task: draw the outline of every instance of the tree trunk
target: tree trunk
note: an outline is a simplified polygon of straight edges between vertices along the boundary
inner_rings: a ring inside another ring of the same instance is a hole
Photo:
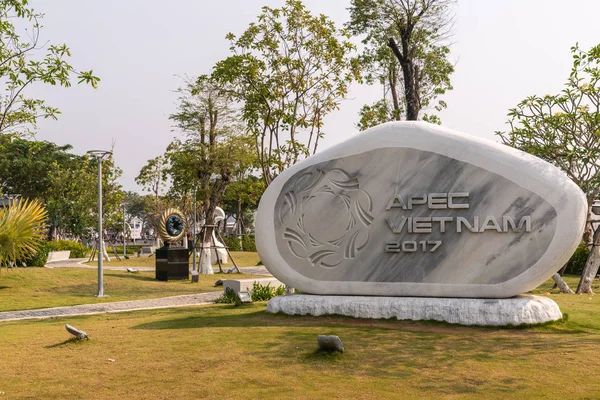
[[[576,294],[570,288],[567,283],[563,280],[559,273],[555,273],[552,277],[555,283],[559,288],[561,293],[574,294]]]
[[[568,262],[563,265],[563,266],[558,272],[559,275],[562,281],[562,276],[563,276],[568,265]],[[555,283],[552,289],[556,289],[558,286],[558,284],[555,279]]]
[[[388,43],[388,47],[390,47],[398,60],[402,69],[404,82],[404,90],[406,106],[406,119],[410,121],[413,120],[418,120],[419,110],[418,94],[416,91],[415,79],[416,79],[413,62],[408,56],[407,54],[402,54],[395,41],[393,38],[389,38]]]
[[[390,68],[388,76],[391,94],[392,94],[393,106],[394,120],[400,120],[400,109],[397,91],[397,71],[394,70],[394,66],[390,66]]]
[[[591,247],[590,252],[577,289],[576,293],[586,293],[593,294],[592,286],[593,278],[597,275],[600,264],[600,229],[597,229],[594,233]]]
[[[237,206],[236,225],[238,235],[239,245],[240,251],[243,251],[243,244],[242,235],[241,220],[242,204],[241,199],[238,198]]]

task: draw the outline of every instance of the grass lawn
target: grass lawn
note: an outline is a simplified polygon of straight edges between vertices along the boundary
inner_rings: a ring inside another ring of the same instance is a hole
[[[257,275],[230,274],[200,275],[198,283],[192,283],[188,280],[163,282],[154,279],[155,275],[154,271],[147,272],[129,273],[125,271],[104,270],[104,290],[108,297],[99,298],[93,297],[97,292],[97,271],[92,269],[70,268],[17,268],[10,270],[3,269],[0,274],[0,311],[6,311],[53,307],[71,305],[155,298],[212,291],[222,290],[222,286],[214,288],[214,282],[220,279],[242,279],[254,277]]]
[[[96,399],[122,398],[133,399],[256,399],[300,398],[305,399],[570,399],[599,398],[600,383],[596,375],[600,369],[600,296],[573,296],[550,294],[569,316],[568,320],[550,325],[517,329],[462,327],[447,324],[354,319],[343,317],[294,317],[265,314],[265,302],[241,306],[219,305],[4,323],[0,323],[0,364],[3,368],[0,389],[8,399],[56,399],[73,398]],[[344,355],[315,354],[317,334],[340,335],[346,348]],[[63,327],[66,322],[89,332],[90,341],[73,342]]]
[[[123,259],[120,254],[121,261],[113,260],[113,254],[109,254],[111,257],[111,261],[102,263],[106,266],[143,267],[155,267],[155,256],[148,257],[146,254],[140,257],[132,256],[128,259]],[[231,252],[233,258],[238,266],[241,267],[255,266],[259,263],[260,259],[256,252]],[[97,265],[97,260],[92,261],[94,262],[85,263],[86,265],[95,266]],[[230,267],[229,266],[233,265],[228,258],[228,263],[223,265]],[[218,269],[218,265],[214,263],[214,266]]]
[[[600,296],[557,294],[549,280],[533,292],[555,299],[568,318],[556,323],[535,327],[513,328],[488,328],[455,326],[444,323],[354,319],[345,317],[295,317],[265,314],[265,302],[237,307],[224,304],[100,315],[0,323],[0,364],[4,368],[0,385],[0,399],[58,399],[71,398],[94,399],[187,399],[292,398],[315,399],[595,399],[600,395]],[[31,269],[2,272],[0,284],[4,285],[18,273],[29,271],[38,273],[20,296],[13,293],[12,298],[31,297],[35,286],[42,285],[46,302],[64,298],[79,299],[88,303],[95,288],[94,271],[78,269]],[[109,301],[117,300],[118,294],[129,297],[162,290],[161,295],[180,294],[186,287],[208,290],[218,274],[197,285],[186,282],[154,282],[151,273],[136,275],[108,270],[106,279]],[[319,333],[340,335],[347,350],[342,356],[316,353],[316,337]],[[74,342],[64,328],[65,322],[81,328],[90,335],[90,341]],[[80,280],[73,272],[90,274],[91,283],[83,290],[78,287]],[[570,286],[576,285],[577,277],[565,277]],[[0,304],[5,305],[4,288],[0,292]],[[129,293],[136,288],[142,293]],[[597,280],[594,289],[600,290]]]

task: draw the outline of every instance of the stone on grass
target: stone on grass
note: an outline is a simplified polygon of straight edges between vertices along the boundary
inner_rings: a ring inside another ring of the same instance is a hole
[[[276,296],[269,301],[266,311],[270,313],[284,313],[290,315],[342,315],[356,318],[412,320],[425,320],[442,321],[454,324],[468,325],[499,326],[529,324],[539,324],[562,319],[562,314],[556,302],[546,297],[524,295],[506,299],[476,299],[454,298],[352,296],[326,296],[297,294],[290,296]]]
[[[339,337],[334,335],[318,335],[317,340],[320,351],[329,352],[335,352],[337,351],[343,354],[344,350],[343,343]]]
[[[246,291],[240,291],[242,292],[238,292],[237,295],[239,299],[242,303],[252,303],[252,300],[250,292]]]
[[[323,295],[344,295],[482,298],[509,298],[532,290],[549,278],[567,262],[580,242],[587,215],[587,200],[581,189],[563,172],[545,161],[510,147],[423,122],[394,122],[378,126],[302,161],[281,173],[268,187],[261,199],[256,218],[256,245],[259,256],[273,276],[285,284],[307,293]]]
[[[81,340],[88,339],[88,334],[85,332],[79,329],[68,324],[66,324],[65,327],[68,332],[76,337],[77,340]]]

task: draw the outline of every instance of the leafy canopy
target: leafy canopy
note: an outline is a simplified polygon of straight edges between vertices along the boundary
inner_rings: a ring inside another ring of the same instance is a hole
[[[366,82],[370,84],[378,83],[383,86],[383,98],[372,105],[365,105],[360,112],[359,130],[363,130],[386,121],[407,119],[412,120],[422,119],[434,123],[440,123],[439,117],[434,114],[422,114],[421,111],[431,109],[439,111],[447,107],[446,103],[437,98],[453,88],[449,77],[454,71],[454,66],[448,59],[450,50],[446,42],[452,24],[451,7],[455,4],[455,0],[352,0],[349,8],[350,21],[345,25],[353,35],[361,37],[364,48],[359,60],[364,72]]]
[[[314,15],[298,0],[287,0],[282,8],[263,7],[260,16],[239,37],[231,33],[226,36],[231,44],[232,55],[216,64],[212,76],[226,87],[232,97],[241,104],[243,120],[247,130],[254,138],[259,164],[267,185],[279,173],[291,165],[317,151],[319,141],[326,133],[322,130],[324,117],[338,108],[340,102],[347,95],[350,83],[359,78],[358,67],[349,56],[355,48],[345,31],[337,29],[334,23],[324,15]]]
[[[100,80],[92,71],[77,71],[65,60],[72,55],[66,44],[39,44],[42,15],[29,6],[28,0],[0,0],[0,80],[4,93],[0,98],[0,134],[9,134],[15,136],[32,134],[35,130],[38,117],[57,119],[60,112],[57,108],[47,105],[44,100],[25,97],[25,89],[34,82],[70,87],[73,74],[78,82],[89,84],[95,88]],[[20,32],[16,26],[28,26],[24,32]],[[39,57],[39,51],[45,48],[45,54]]]
[[[600,191],[600,44],[585,52],[576,45],[571,48],[573,59],[573,67],[562,91],[557,95],[548,94],[542,97],[535,95],[526,98],[514,108],[509,110],[509,118],[510,132],[496,132],[504,144],[520,149],[543,159],[555,165],[568,175],[587,194],[589,207]]]

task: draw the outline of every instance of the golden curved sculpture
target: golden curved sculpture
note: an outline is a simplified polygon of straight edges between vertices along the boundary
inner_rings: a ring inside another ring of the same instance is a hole
[[[187,226],[186,219],[182,212],[175,208],[168,208],[161,215],[158,222],[158,236],[165,242],[174,242],[181,239],[185,234]]]

